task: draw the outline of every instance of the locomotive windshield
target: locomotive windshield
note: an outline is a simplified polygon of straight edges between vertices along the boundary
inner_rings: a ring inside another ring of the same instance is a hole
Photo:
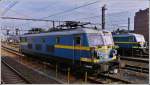
[[[104,42],[102,38],[101,34],[97,34],[99,33],[95,34],[97,33],[93,34],[89,34],[87,35],[90,47],[91,46],[104,45]]]
[[[112,36],[109,34],[102,35],[97,33],[98,34],[94,33],[96,34],[89,34],[87,35],[88,37],[90,47],[91,46],[104,45],[112,45],[113,43]]]
[[[111,34],[104,34],[106,35],[102,36],[104,41],[104,44],[107,45],[113,45],[113,39]]]
[[[136,41],[139,42],[145,42],[144,36],[140,35],[136,35],[135,38],[136,36]]]

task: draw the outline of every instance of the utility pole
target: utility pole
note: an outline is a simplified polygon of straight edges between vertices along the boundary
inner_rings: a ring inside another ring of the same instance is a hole
[[[55,28],[55,21],[52,21],[53,25],[53,28]]]
[[[130,18],[128,16],[128,34],[130,30]]]
[[[6,42],[8,42],[8,38],[10,30],[8,29],[6,29]]]
[[[9,31],[11,30],[7,29],[6,32],[7,37],[9,35]]]
[[[106,6],[105,4],[102,8],[102,29],[105,29],[105,14]]]
[[[19,29],[17,27],[16,29],[16,35],[20,34],[19,33]]]

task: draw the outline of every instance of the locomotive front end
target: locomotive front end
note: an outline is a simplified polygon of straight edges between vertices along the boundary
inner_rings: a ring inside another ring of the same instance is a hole
[[[115,70],[119,67],[119,59],[117,55],[117,50],[114,49],[113,46],[99,46],[95,48],[93,48],[91,52],[92,52],[93,56],[92,55],[93,63],[94,63],[98,66],[100,71],[103,72]]]
[[[146,48],[146,43],[143,35],[137,34],[136,33],[135,38],[136,42],[138,42],[138,46],[139,44],[138,48]]]
[[[94,70],[96,67],[97,71],[103,72],[106,72],[114,70],[118,68],[119,66],[119,62],[117,54],[117,50],[115,50],[115,46],[113,41],[112,36],[110,32],[106,32],[104,33],[105,32],[101,33],[89,34],[88,39],[89,37],[89,44],[91,48],[90,50],[91,54],[91,61],[93,65]]]

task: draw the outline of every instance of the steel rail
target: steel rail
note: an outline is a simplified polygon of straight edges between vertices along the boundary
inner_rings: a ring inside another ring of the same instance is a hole
[[[31,84],[31,82],[25,78],[16,70],[4,61],[2,57],[2,63],[6,65],[9,69],[19,76],[20,78],[28,84]]]

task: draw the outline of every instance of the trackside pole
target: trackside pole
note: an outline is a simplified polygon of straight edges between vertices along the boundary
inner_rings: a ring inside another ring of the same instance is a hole
[[[56,75],[55,73],[56,79],[58,76],[58,67],[56,63],[56,73],[55,71]]]
[[[44,61],[44,72],[46,72],[46,65]]]
[[[67,82],[69,85],[70,81],[70,68],[68,68],[68,73]]]
[[[120,72],[121,66],[120,56],[118,56],[119,67],[118,72]]]
[[[85,83],[87,83],[87,72],[85,72]]]

